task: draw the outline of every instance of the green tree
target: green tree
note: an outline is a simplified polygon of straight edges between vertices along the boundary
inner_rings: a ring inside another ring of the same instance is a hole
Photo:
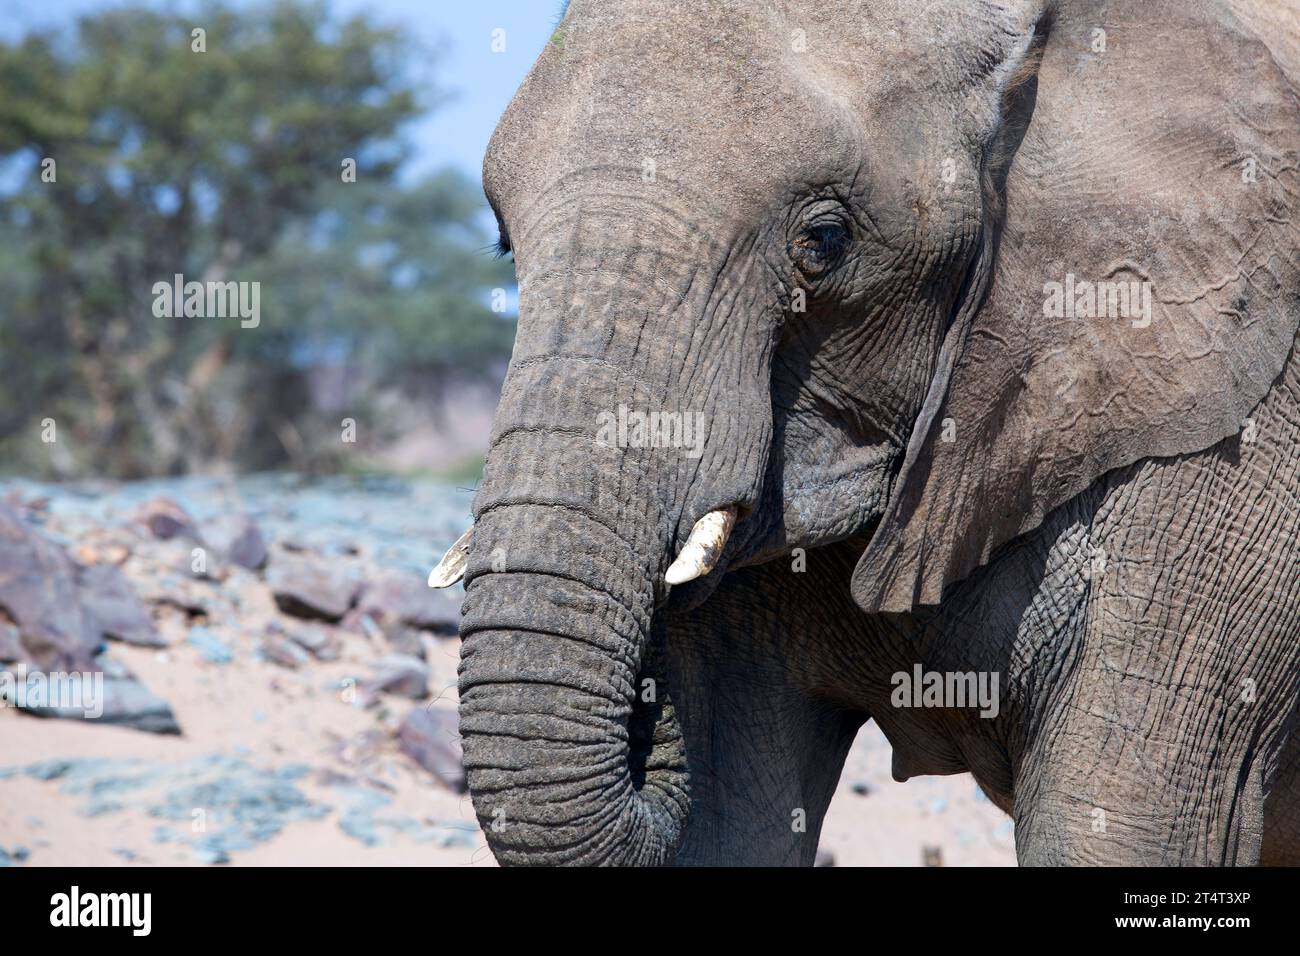
[[[19,183],[0,198],[0,457],[10,468],[125,477],[209,467],[217,461],[253,468],[314,462],[312,433],[325,434],[326,419],[312,396],[312,377],[322,362],[343,357],[356,407],[364,407],[368,390],[426,377],[485,370],[508,354],[512,328],[487,308],[489,290],[511,282],[509,267],[482,254],[481,201],[471,182],[447,173],[404,188],[396,175],[405,158],[402,125],[437,102],[414,77],[415,50],[399,31],[360,17],[336,19],[324,5],[278,4],[237,9],[214,3],[192,18],[129,7],[82,17],[70,39],[50,31],[0,46],[0,162]],[[244,329],[237,318],[160,318],[154,314],[154,286],[179,274],[187,280],[259,282],[261,323]],[[41,448],[40,421],[57,422],[60,448]],[[356,182],[343,182],[343,161],[355,160]]]

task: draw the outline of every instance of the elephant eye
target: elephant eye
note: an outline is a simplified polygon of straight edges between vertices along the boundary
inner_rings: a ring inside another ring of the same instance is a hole
[[[820,275],[835,265],[849,245],[850,237],[847,227],[837,220],[828,220],[808,226],[790,245],[791,256],[798,268],[806,275],[813,276]]]
[[[490,206],[496,221],[497,231],[497,237],[491,248],[494,255],[498,258],[503,258],[511,254],[513,250],[508,231],[500,212],[495,204],[489,200]]]

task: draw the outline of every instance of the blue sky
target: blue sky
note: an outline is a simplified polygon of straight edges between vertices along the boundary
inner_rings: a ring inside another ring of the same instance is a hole
[[[444,54],[433,77],[453,98],[427,119],[413,125],[408,131],[415,149],[409,175],[455,164],[477,180],[484,150],[498,119],[550,36],[562,6],[562,0],[335,0],[329,5],[337,13],[370,12],[377,20],[404,28],[424,46],[440,48]],[[123,4],[114,0],[0,0],[0,37],[11,39],[33,28],[72,26],[78,15]],[[144,1],[145,6],[178,10],[198,9],[197,3]],[[505,30],[505,52],[492,52],[493,30]],[[247,0],[235,0],[241,7]]]

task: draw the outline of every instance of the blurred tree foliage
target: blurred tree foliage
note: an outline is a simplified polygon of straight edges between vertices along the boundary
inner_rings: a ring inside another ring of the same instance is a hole
[[[0,197],[0,467],[32,473],[128,477],[212,468],[327,467],[341,463],[340,419],[354,417],[372,438],[384,429],[364,427],[377,394],[398,389],[423,396],[455,377],[487,373],[508,357],[514,326],[488,309],[490,290],[512,283],[511,266],[483,253],[482,201],[475,183],[449,172],[404,185],[395,176],[406,155],[400,127],[434,103],[413,74],[416,52],[400,32],[363,18],[337,19],[323,6],[281,3],[254,8],[213,5],[191,18],[129,7],[79,19],[75,33],[37,33],[0,47],[0,170],[16,181]],[[260,326],[242,329],[238,317],[156,318],[153,285],[179,274],[189,281],[260,281]],[[55,420],[57,443],[40,441],[45,419]],[[194,27],[205,29],[206,53],[192,50]],[[356,182],[342,181],[344,159],[356,161]],[[55,182],[41,181],[44,159],[55,160]]]

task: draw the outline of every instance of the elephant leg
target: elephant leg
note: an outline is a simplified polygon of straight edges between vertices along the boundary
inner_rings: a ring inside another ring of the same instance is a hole
[[[811,865],[815,858],[822,820],[836,787],[847,752],[866,714],[818,692],[826,654],[819,643],[835,639],[847,616],[859,617],[847,591],[847,567],[832,575],[792,573],[783,562],[728,573],[705,603],[691,611],[664,614],[661,635],[667,653],[670,691],[686,744],[691,810],[677,863],[691,865]],[[828,581],[837,581],[837,595],[824,594]],[[809,561],[824,560],[814,551]]]
[[[1263,815],[1263,768],[1255,750],[1228,744],[1217,751],[1212,727],[1202,736],[1191,733],[1188,720],[1170,722],[1169,733],[1182,739],[1171,742],[1160,730],[1151,735],[1127,724],[1127,718],[1115,712],[1100,712],[1106,705],[1095,699],[1072,707],[1036,745],[1014,803],[1017,855],[1021,865],[1252,865],[1259,862]]]
[[[1225,448],[1197,458],[1146,462],[1119,475],[1091,513],[1069,529],[1072,550],[1085,566],[1073,582],[1048,582],[1056,595],[1068,593],[1080,606],[1076,627],[1059,645],[1063,650],[1042,671],[1056,673],[1057,691],[1037,694],[1036,726],[1018,772],[1015,799],[1018,853],[1024,863],[1078,863],[1212,865],[1253,864],[1260,860],[1266,790],[1276,773],[1300,683],[1295,664],[1300,623],[1300,563],[1290,501],[1264,476],[1292,466],[1289,446]]]
[[[1196,455],[1142,461],[1117,471],[1051,514],[1040,529],[1010,544],[989,566],[953,590],[925,630],[929,656],[1001,672],[1006,696],[999,719],[971,727],[961,747],[973,767],[998,784],[998,757],[1005,755],[1009,772],[995,790],[1010,797],[1021,863],[1213,865],[1300,861],[1300,745],[1296,744],[1300,677],[1300,524],[1296,521],[1300,467],[1300,371],[1296,360],[1251,418],[1252,429]]]

